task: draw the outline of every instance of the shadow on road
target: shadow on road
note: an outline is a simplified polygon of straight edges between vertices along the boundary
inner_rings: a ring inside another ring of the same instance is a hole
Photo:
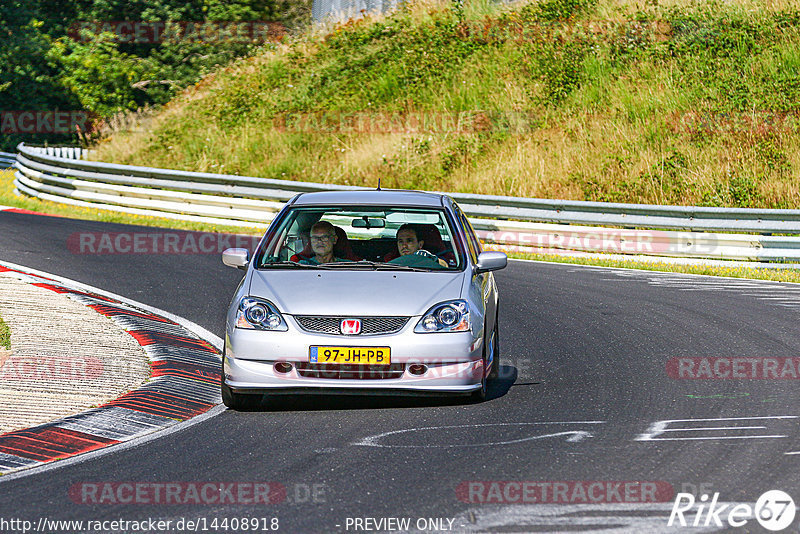
[[[458,406],[467,406],[473,403],[467,395],[455,395],[447,396],[427,394],[413,394],[376,390],[365,392],[351,392],[347,394],[320,393],[311,391],[307,394],[291,394],[271,395],[263,397],[260,404],[242,411],[269,411],[274,412],[297,411],[322,411],[412,408]],[[486,404],[506,395],[516,380],[518,375],[516,367],[505,365],[500,368],[498,378],[489,382]]]

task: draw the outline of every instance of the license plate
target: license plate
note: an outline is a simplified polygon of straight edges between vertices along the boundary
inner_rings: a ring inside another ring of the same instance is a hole
[[[329,364],[372,365],[386,365],[390,364],[390,347],[356,347],[334,346],[310,346],[309,363]]]

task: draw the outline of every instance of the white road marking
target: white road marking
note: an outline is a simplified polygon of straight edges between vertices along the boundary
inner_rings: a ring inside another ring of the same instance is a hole
[[[45,279],[40,281],[48,282],[46,279],[53,280],[79,290],[90,292],[102,296],[117,300],[121,302],[172,320],[211,344],[221,351],[223,347],[223,340],[218,336],[198,325],[181,317],[166,311],[104,290],[87,284],[6,261],[0,261],[0,266],[23,271]]]
[[[68,458],[19,471],[6,474],[0,477],[0,484],[5,482],[87,461],[107,454],[129,449],[183,430],[207,420],[224,412],[227,408],[223,405],[218,405],[203,414],[158,431],[118,444]],[[200,326],[181,317],[165,311],[101,289],[66,278],[5,261],[0,261],[0,266],[31,273],[25,276],[31,280],[44,282],[55,281],[68,287],[101,295],[172,320],[211,344],[221,351],[223,346],[222,339]]]
[[[634,438],[635,441],[677,441],[731,439],[756,439],[785,438],[789,436],[785,435],[757,435],[723,436],[689,437],[667,438],[663,438],[655,437],[668,432],[695,431],[739,431],[751,429],[762,429],[767,428],[762,426],[754,427],[737,426],[721,427],[704,427],[668,428],[670,424],[679,423],[706,422],[739,421],[772,420],[779,419],[797,419],[799,416],[758,416],[756,417],[718,418],[698,419],[688,419],[666,420],[657,421],[651,424],[647,432],[641,434]]]
[[[461,532],[582,532],[623,534],[644,532],[656,534],[663,534],[681,532],[679,527],[667,525],[673,503],[624,503],[578,504],[482,505],[471,508],[457,516],[454,524],[462,527]],[[727,513],[731,506],[720,515],[724,527],[708,526],[691,527],[692,532],[702,533],[719,531],[728,528]],[[687,513],[687,520],[695,516]]]
[[[134,448],[149,442],[183,430],[214,417],[228,409],[223,405],[219,405],[196,417],[176,424],[162,431],[158,431],[132,440],[86,453],[41,465],[24,470],[7,474],[0,477],[0,484],[20,478],[76,464],[108,454]]]
[[[579,442],[587,438],[593,437],[592,433],[585,431],[567,431],[527,437],[513,440],[464,444],[443,444],[397,445],[378,443],[379,440],[388,436],[414,432],[438,430],[480,428],[487,427],[510,426],[559,425],[605,424],[605,421],[570,421],[565,422],[535,422],[479,424],[443,426],[424,427],[396,430],[366,437],[351,444],[355,446],[363,446],[389,448],[451,448],[482,447],[492,445],[506,445],[553,437],[568,436],[567,442]]]

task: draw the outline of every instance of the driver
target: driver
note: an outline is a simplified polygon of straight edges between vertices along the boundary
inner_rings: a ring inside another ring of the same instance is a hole
[[[420,239],[416,228],[411,224],[406,223],[398,229],[396,236],[398,249],[400,257],[390,261],[390,263],[400,263],[408,265],[424,267],[430,267],[433,262],[437,263],[442,267],[447,268],[447,263],[433,254],[423,249],[424,241]],[[418,257],[410,257],[414,255]]]
[[[333,225],[326,221],[319,221],[312,226],[310,230],[310,241],[312,250],[315,255],[308,258],[302,258],[298,263],[314,265],[325,263],[340,262],[348,261],[347,260],[335,257],[333,251],[334,246],[337,241],[336,233]]]

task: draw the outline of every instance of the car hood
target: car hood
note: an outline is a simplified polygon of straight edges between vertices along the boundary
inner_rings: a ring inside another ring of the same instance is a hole
[[[389,271],[266,270],[253,272],[249,295],[267,299],[274,303],[282,313],[293,315],[366,315],[401,316],[421,315],[433,305],[442,301],[460,298],[464,273],[432,273]]]

